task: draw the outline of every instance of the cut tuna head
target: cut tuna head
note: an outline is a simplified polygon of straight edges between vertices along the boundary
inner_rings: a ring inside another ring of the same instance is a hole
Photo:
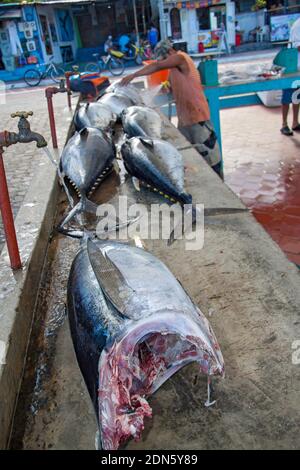
[[[221,352],[216,339],[205,317],[199,311],[199,322],[187,315],[177,312],[164,312],[133,324],[129,323],[125,333],[122,337],[115,340],[111,346],[103,350],[99,362],[99,422],[102,446],[107,450],[114,450],[130,438],[139,439],[144,428],[144,419],[152,416],[152,410],[146,398],[152,394],[170,377],[184,366],[194,361],[198,363],[201,372],[209,376],[216,375],[224,375],[224,364]]]

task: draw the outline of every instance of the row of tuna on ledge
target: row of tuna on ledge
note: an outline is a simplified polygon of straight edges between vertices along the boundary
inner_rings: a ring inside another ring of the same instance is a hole
[[[109,450],[117,449],[130,438],[140,439],[144,425],[144,418],[151,417],[152,411],[147,399],[170,377],[188,363],[197,362],[202,373],[210,377],[214,375],[224,376],[224,361],[217,341],[208,321],[167,267],[153,255],[142,249],[128,244],[110,240],[98,240],[90,235],[79,231],[82,236],[80,248],[72,264],[68,282],[67,305],[71,334],[79,366],[94,406],[99,428],[97,447]],[[79,202],[73,206],[58,228],[63,232],[72,236],[72,230],[65,229],[69,221],[83,212],[96,213],[97,205],[90,200],[92,193],[116,167],[116,147],[113,140],[113,131],[116,123],[121,121],[124,132],[123,142],[120,149],[126,170],[132,178],[136,189],[142,185],[173,202],[183,205],[192,203],[192,198],[184,189],[184,168],[181,154],[174,146],[162,139],[163,123],[159,113],[144,105],[141,95],[133,85],[122,87],[117,84],[110,86],[97,102],[80,105],[74,119],[77,130],[67,143],[61,156],[60,171],[77,191]]]

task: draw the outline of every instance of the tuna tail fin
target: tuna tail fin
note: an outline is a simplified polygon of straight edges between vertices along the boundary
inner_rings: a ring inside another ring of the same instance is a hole
[[[71,238],[81,240],[81,244],[85,243],[89,239],[93,239],[95,238],[95,234],[85,229],[81,230],[70,229],[60,228],[59,231],[59,233]]]
[[[81,193],[80,196],[81,197],[79,201],[63,219],[59,224],[57,228],[59,232],[63,233],[63,229],[65,225],[69,222],[76,216],[84,212],[87,212],[96,215],[98,207],[99,206],[88,199],[87,198],[85,194]],[[80,225],[83,225],[81,220],[79,221]]]
[[[171,233],[167,242],[168,246],[172,245],[175,240],[181,239],[183,234],[189,232],[197,221],[198,218],[202,216],[202,211],[193,204],[189,204],[189,208],[184,208],[184,216],[181,222],[175,226]]]
[[[62,220],[57,227],[58,232],[71,236],[69,230],[64,228],[68,222],[69,222],[76,216],[84,212],[92,214],[97,215],[97,211],[100,206],[91,201],[87,198],[85,194],[81,194],[81,199]],[[130,220],[123,222],[118,217],[113,221],[117,223],[114,228],[117,231],[137,221],[140,217]],[[106,230],[103,234],[110,232],[112,230]],[[83,221],[79,220],[80,225],[83,225]],[[81,238],[83,237],[77,236],[72,238]],[[102,232],[98,232],[100,236],[101,233]]]

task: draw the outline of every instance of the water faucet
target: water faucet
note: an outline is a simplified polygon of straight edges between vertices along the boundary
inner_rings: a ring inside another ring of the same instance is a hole
[[[8,138],[8,145],[14,144],[19,142],[20,143],[27,143],[35,141],[38,148],[47,147],[47,142],[41,134],[31,131],[30,124],[27,118],[33,115],[32,111],[27,112],[23,111],[22,112],[18,112],[11,114],[12,118],[18,117],[19,119],[18,125],[19,133],[10,132]]]

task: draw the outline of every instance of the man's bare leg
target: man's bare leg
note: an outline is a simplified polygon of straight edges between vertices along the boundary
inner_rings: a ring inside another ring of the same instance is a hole
[[[299,125],[299,131],[300,129],[299,122],[298,117],[299,119],[299,104],[294,104],[292,105],[293,111],[293,122],[292,127],[293,129],[298,128]]]
[[[289,104],[282,104],[282,126],[283,128],[287,126],[288,126],[287,121],[288,114],[289,110]]]
[[[289,104],[282,104],[282,124],[281,133],[286,136],[292,136],[293,134],[293,133],[289,127],[287,121],[289,109]]]

